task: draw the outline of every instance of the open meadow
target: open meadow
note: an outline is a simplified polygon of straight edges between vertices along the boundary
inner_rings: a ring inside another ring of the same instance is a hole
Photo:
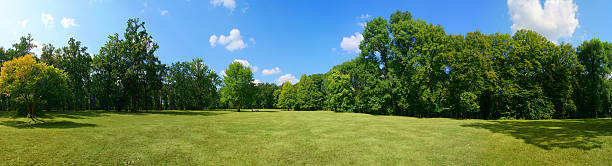
[[[145,113],[83,112],[49,113],[42,117],[43,123],[29,124],[26,118],[12,118],[4,112],[0,119],[0,165],[399,165],[409,163],[417,165],[607,165],[612,163],[612,119],[542,120],[520,121],[461,120],[440,118],[418,118],[394,116],[381,116],[352,113],[337,113],[326,111],[287,111],[267,110],[259,112],[205,111],[153,111]]]

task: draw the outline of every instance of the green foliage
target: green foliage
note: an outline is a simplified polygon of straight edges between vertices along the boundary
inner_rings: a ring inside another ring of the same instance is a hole
[[[164,80],[165,83],[163,91],[166,103],[166,109],[179,109],[200,110],[206,108],[212,108],[217,104],[215,100],[218,96],[216,87],[221,83],[219,76],[206,66],[201,59],[195,59],[190,62],[178,62],[171,65],[166,72]]]
[[[92,85],[98,88],[92,90],[97,94],[101,94],[97,100],[101,106],[107,110],[113,107],[118,111],[127,106],[129,110],[134,111],[138,110],[161,109],[162,102],[159,100],[162,86],[162,73],[165,67],[153,53],[160,47],[154,42],[152,36],[147,33],[144,22],[140,22],[139,19],[129,19],[127,23],[127,27],[122,39],[120,39],[118,34],[108,37],[109,41],[100,49],[100,53],[93,58],[93,79]]]
[[[321,88],[323,79],[321,75],[312,75],[310,76],[303,74],[300,79],[300,82],[296,84],[295,88],[296,92],[296,102],[293,109],[300,110],[318,110],[322,109],[325,97],[323,92]]]
[[[278,99],[276,94],[275,96],[275,92],[279,89],[277,85],[270,83],[257,83],[255,87],[256,87],[256,96],[253,103],[253,108],[276,108],[275,105]]]
[[[605,90],[604,83],[610,74],[612,66],[610,58],[612,58],[612,43],[602,42],[597,39],[593,39],[590,41],[586,41],[577,48],[578,60],[580,64],[584,66],[584,71],[580,73],[579,78],[580,78],[578,91],[579,95],[578,106],[584,111],[581,116],[590,117],[598,117],[598,114],[604,112],[608,112],[609,108],[604,108],[604,103],[602,99],[608,98],[603,95],[608,93],[603,91]]]
[[[227,103],[231,107],[237,108],[239,112],[242,107],[247,106],[253,102],[255,95],[255,86],[253,82],[253,74],[251,70],[248,66],[245,66],[238,62],[233,62],[235,63],[230,64],[228,69],[225,72],[226,76],[224,76],[224,87],[221,88],[221,102]]]
[[[281,85],[278,95],[278,100],[276,106],[278,108],[285,109],[287,110],[292,109],[296,106],[297,100],[297,94],[295,85],[293,85],[289,82],[286,82]]]
[[[333,111],[340,112],[354,112],[355,108],[354,103],[354,90],[351,84],[350,75],[346,74],[341,74],[341,72],[337,70],[332,69],[331,71],[327,73],[327,79],[328,83],[326,89],[327,99],[326,103],[328,108]]]
[[[64,98],[68,91],[67,78],[66,74],[61,70],[43,63],[37,62],[31,54],[28,54],[23,56],[4,62],[0,74],[0,93],[12,98],[17,103],[21,105],[21,110],[25,110],[27,116],[35,122],[39,119],[35,118],[40,114],[40,107],[44,108],[47,100],[52,99],[60,99]]]
[[[70,102],[68,109],[80,110],[84,109],[88,109],[90,98],[90,85],[91,78],[90,78],[92,58],[89,53],[86,53],[87,47],[82,47],[80,41],[76,41],[74,38],[70,38],[68,42],[68,46],[58,49],[56,49],[50,44],[44,46],[42,50],[41,61],[60,69],[64,70],[67,73],[70,87],[72,89],[68,101],[56,102],[55,108],[63,109],[63,102]]]

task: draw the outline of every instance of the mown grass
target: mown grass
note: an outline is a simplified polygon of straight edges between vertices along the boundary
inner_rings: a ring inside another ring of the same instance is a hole
[[[74,112],[64,113],[48,113],[41,124],[28,124],[25,118],[12,119],[5,115],[0,116],[0,165],[609,165],[612,161],[612,119],[586,120],[495,121],[477,120],[460,120],[437,118],[430,119],[390,116],[379,116],[350,113],[336,113],[324,111],[304,112],[273,111],[245,112],[219,111],[170,111],[139,113]]]

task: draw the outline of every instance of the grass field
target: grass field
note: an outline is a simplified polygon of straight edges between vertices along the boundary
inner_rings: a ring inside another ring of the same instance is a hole
[[[29,125],[26,118],[12,119],[5,115],[0,116],[0,165],[608,165],[612,163],[612,119],[586,120],[495,121],[478,120],[428,119],[320,111],[308,112],[278,111],[251,112],[211,111],[162,111],[164,112],[132,113],[75,112],[65,113],[48,113],[43,124]]]

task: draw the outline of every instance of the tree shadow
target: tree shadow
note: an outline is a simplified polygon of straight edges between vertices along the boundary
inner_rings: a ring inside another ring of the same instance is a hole
[[[241,110],[240,113],[248,113],[246,112],[250,113],[263,112],[267,113],[271,113],[280,112],[278,111],[261,110],[257,111],[253,110],[255,111],[247,110]],[[239,112],[235,110],[233,111],[230,112]]]
[[[101,117],[110,116],[104,113],[108,113],[109,112],[93,111],[66,111],[64,112],[46,112],[40,117],[43,118],[47,118],[51,119],[58,118],[79,119],[88,119],[94,117]]]
[[[585,150],[589,150],[602,147],[603,142],[598,140],[597,137],[604,136],[612,136],[612,120],[594,119],[590,119],[588,120],[561,120],[539,121],[494,121],[482,123],[476,123],[460,125],[463,127],[468,127],[486,129],[492,132],[505,134],[524,141],[529,144],[535,145],[543,149],[550,150],[553,148],[575,148]]]
[[[185,115],[208,116],[213,116],[215,115],[226,114],[222,112],[214,112],[196,111],[148,111],[146,112],[139,112],[121,113],[118,114],[124,114],[143,115],[157,114],[162,115]]]
[[[39,123],[34,123],[23,121],[2,121],[0,124],[1,126],[5,126],[10,127],[22,129],[27,128],[37,128],[58,129],[79,128],[84,127],[94,127],[98,126],[96,124],[82,123],[75,122],[69,121],[50,121]]]

